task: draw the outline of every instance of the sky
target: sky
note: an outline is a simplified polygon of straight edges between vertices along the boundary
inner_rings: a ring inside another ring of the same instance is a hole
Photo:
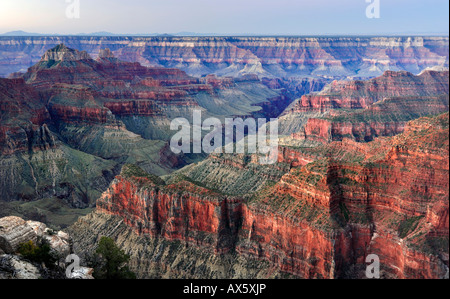
[[[397,34],[448,34],[449,20],[449,0],[443,0],[259,0],[77,0],[0,0],[0,33],[18,30],[35,33],[54,34],[74,34],[104,31],[120,34],[139,34],[192,32],[204,34],[212,33],[223,35],[246,35],[250,34],[265,35],[370,35]],[[367,18],[366,11],[371,1],[379,1],[379,18]],[[79,2],[79,10],[75,9],[76,2]]]

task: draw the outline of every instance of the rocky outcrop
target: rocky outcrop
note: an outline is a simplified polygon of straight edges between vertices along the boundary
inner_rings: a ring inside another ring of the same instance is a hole
[[[87,60],[91,59],[91,58],[87,52],[83,51],[80,52],[69,48],[63,44],[61,44],[46,52],[42,58],[41,61],[70,61]]]
[[[42,223],[34,221],[26,221],[21,218],[13,216],[0,218],[0,248],[4,253],[11,254],[17,253],[20,245],[30,241],[34,243],[40,238],[46,239],[52,249],[59,254],[65,256],[70,253],[69,236],[65,233],[61,231],[55,232]]]
[[[22,280],[27,279],[41,279],[40,271],[36,266],[28,262],[21,259],[20,257],[12,255],[3,255],[2,256],[0,252],[0,279],[18,279]]]
[[[64,257],[70,254],[70,238],[68,234],[62,231],[55,231],[49,228],[43,223],[35,221],[27,221],[27,225],[32,228],[37,237],[45,239],[53,250],[59,254],[59,255]]]
[[[47,227],[44,223],[33,221],[26,221],[19,217],[11,216],[9,217],[0,218],[0,279],[21,279],[64,278],[61,273],[65,271],[62,268],[58,270],[64,264],[64,260],[71,252],[71,238],[67,233],[60,231],[57,232]],[[27,243],[40,244],[42,238],[50,245],[51,254],[61,260],[55,261],[54,267],[50,268],[46,268],[34,261],[28,260],[19,253],[20,245]],[[92,279],[93,268],[80,267],[73,274],[71,278],[76,279]]]
[[[0,249],[5,253],[13,253],[17,252],[20,244],[30,241],[36,242],[37,238],[37,235],[31,226],[24,220],[18,217],[11,216],[11,217],[0,218]]]

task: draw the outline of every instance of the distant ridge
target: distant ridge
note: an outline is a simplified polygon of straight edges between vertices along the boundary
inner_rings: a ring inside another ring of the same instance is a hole
[[[43,34],[35,33],[30,33],[20,30],[16,30],[18,31],[13,31],[7,32],[3,34],[0,34],[0,36],[44,36]]]

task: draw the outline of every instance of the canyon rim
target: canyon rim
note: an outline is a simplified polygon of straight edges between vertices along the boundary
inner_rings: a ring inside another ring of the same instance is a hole
[[[181,285],[173,290],[179,296],[186,285],[189,293],[242,294],[273,292],[270,282],[306,279],[449,279],[449,34],[366,34],[362,31],[337,34],[203,34],[199,33],[153,34],[73,33],[86,24],[95,24],[89,13],[100,11],[94,1],[88,14],[84,1],[69,1],[60,29],[68,34],[37,34],[15,31],[0,36],[0,279],[134,278],[178,281]],[[389,24],[389,10],[395,7],[375,1],[362,2],[360,30],[372,24]],[[278,16],[275,28],[289,18],[263,0],[255,11],[261,13],[267,5],[273,9],[264,16]],[[187,11],[203,20],[191,7],[183,14],[172,6],[173,26],[179,25]],[[130,6],[117,6],[135,10],[135,21],[121,16],[123,27],[138,22],[143,13]],[[229,279],[233,281],[249,280],[250,284],[221,287],[220,283]],[[336,31],[346,23],[335,16]],[[159,9],[153,0],[141,7]],[[218,10],[214,12],[218,22],[225,22]],[[207,279],[209,283],[197,286],[194,281]],[[325,20],[315,26],[320,29],[331,21]],[[408,17],[402,21],[409,26],[415,25]],[[11,27],[4,21],[0,21],[0,29]],[[164,23],[145,20],[156,27]],[[15,3],[7,0],[12,14]],[[99,16],[112,29],[114,24]],[[227,9],[239,15],[231,4]],[[256,22],[254,13],[246,17]],[[264,22],[258,25],[270,32]],[[431,7],[421,13],[430,15]],[[331,8],[320,8],[322,14]],[[244,28],[254,28],[243,22]]]

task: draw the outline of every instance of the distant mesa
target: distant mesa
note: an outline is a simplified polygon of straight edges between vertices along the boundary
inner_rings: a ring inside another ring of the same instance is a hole
[[[99,58],[114,58],[114,55],[109,48],[105,48],[107,49],[101,49],[99,52]]]
[[[73,49],[69,48],[63,44],[60,44],[55,47],[47,51],[43,56],[41,60],[42,61],[71,61],[88,60],[92,59],[89,54],[85,51],[80,51]]]

